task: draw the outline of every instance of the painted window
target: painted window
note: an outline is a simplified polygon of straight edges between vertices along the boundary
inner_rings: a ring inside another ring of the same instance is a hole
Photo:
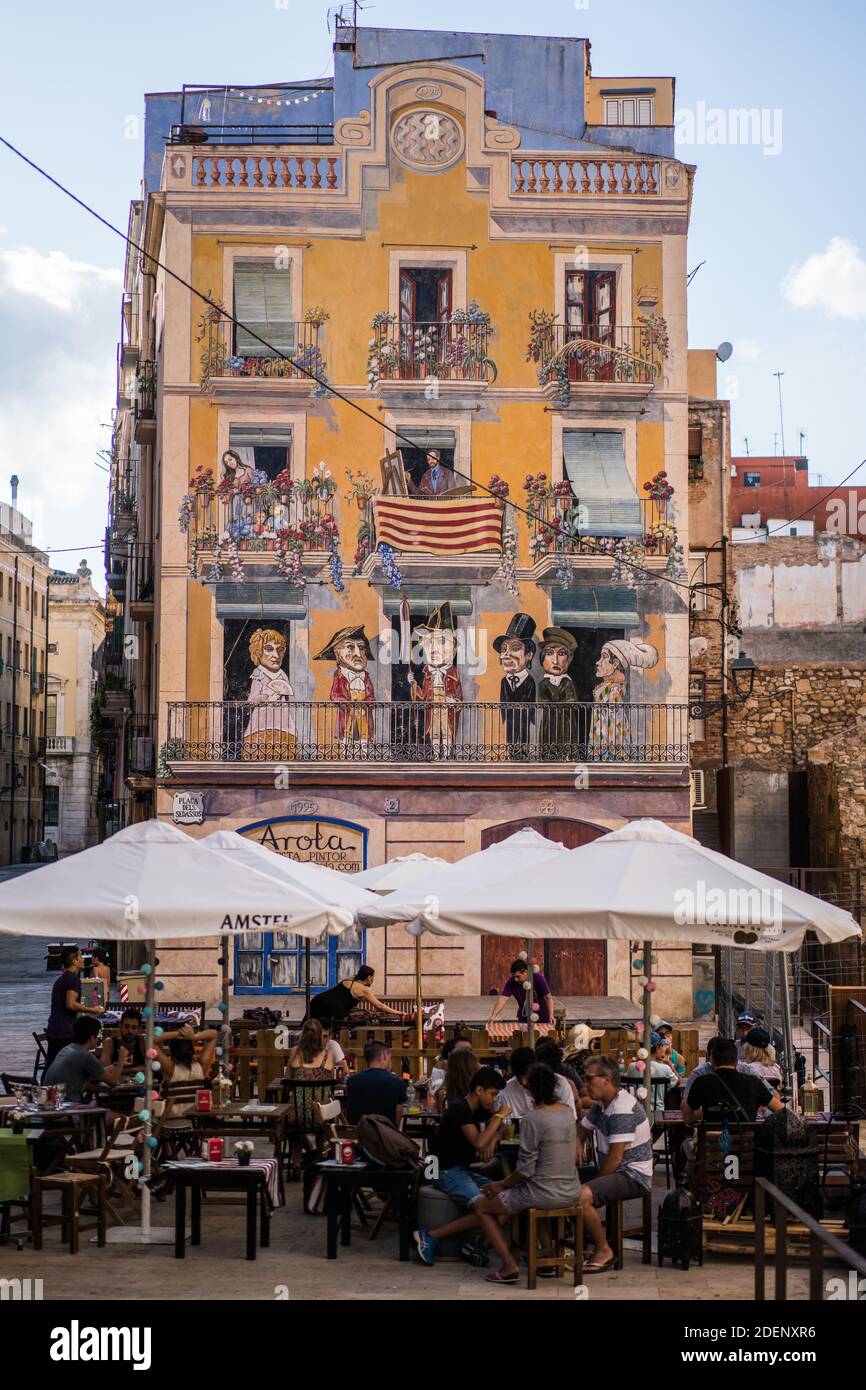
[[[630,476],[626,463],[623,431],[617,430],[564,430],[563,435],[563,457],[564,475],[570,482],[575,499],[585,510],[582,526],[584,534],[627,537],[643,535],[640,504],[635,485]]]
[[[247,357],[273,356],[272,349],[282,356],[288,355],[296,349],[295,325],[293,319],[291,266],[282,269],[263,261],[255,260],[248,261],[237,260],[234,265],[234,314],[239,323],[235,330],[235,351],[237,355]],[[257,339],[264,339],[268,347]]]
[[[650,97],[637,96],[631,97],[605,98],[605,124],[615,126],[650,126],[654,124],[654,99]]]
[[[250,933],[236,943],[235,978],[235,993],[303,993],[305,989],[305,942],[293,933],[280,932]],[[363,962],[364,948],[364,933],[356,928],[351,928],[338,937],[322,937],[313,939],[310,944],[310,983],[312,992],[317,993],[334,985],[341,979],[353,977]]]
[[[456,455],[456,436],[455,431],[435,428],[420,428],[415,425],[404,425],[398,424],[396,428],[399,436],[398,443],[410,489],[419,486],[429,466],[427,455],[429,451],[438,451],[440,467],[453,472]],[[468,480],[455,476],[450,482],[451,487],[463,486]]]
[[[286,469],[291,470],[292,461],[293,431],[291,427],[260,427],[249,425],[231,424],[229,435],[229,449],[240,458],[241,469],[264,472],[270,480]]]

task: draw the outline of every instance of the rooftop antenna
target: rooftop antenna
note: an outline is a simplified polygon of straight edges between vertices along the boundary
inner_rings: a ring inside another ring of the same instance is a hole
[[[801,429],[799,432],[799,456],[803,458],[804,454],[803,444],[807,434],[807,431]]]
[[[784,458],[785,452],[784,425],[783,416],[782,393],[781,379],[785,372],[778,371],[773,374],[776,377],[778,385],[779,405],[782,455]]]
[[[774,455],[778,455],[778,451],[779,435],[777,431],[773,436],[773,441]]]
[[[745,453],[747,457],[750,456],[750,449],[748,436],[744,436]]]

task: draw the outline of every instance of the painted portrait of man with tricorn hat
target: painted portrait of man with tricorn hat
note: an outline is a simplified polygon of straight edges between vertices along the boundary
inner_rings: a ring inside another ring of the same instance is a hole
[[[343,755],[366,751],[373,736],[371,703],[375,698],[374,688],[367,670],[367,663],[372,660],[372,651],[363,625],[350,625],[335,632],[325,647],[315,656],[314,660],[331,660],[336,662],[330,692],[330,700],[338,704],[337,729]]]
[[[536,651],[534,637],[536,626],[534,619],[526,613],[516,613],[512,617],[505,633],[495,638],[492,645],[500,658],[504,673],[500,688],[500,699],[504,708],[505,735],[510,757],[514,759],[526,759],[529,755],[529,739],[535,720],[536,684],[529,670]]]
[[[544,674],[538,684],[537,693],[538,702],[550,707],[541,711],[540,732],[540,752],[542,758],[556,758],[569,755],[568,750],[578,742],[576,711],[559,707],[577,704],[576,688],[568,672],[577,648],[576,639],[567,631],[558,627],[550,627],[543,630],[540,646],[540,657]]]
[[[446,601],[431,612],[426,622],[415,629],[415,636],[420,640],[423,664],[423,678],[420,686],[410,672],[410,690],[412,700],[424,704],[424,736],[432,742],[434,760],[450,754],[457,731],[463,697],[462,685],[456,663],[457,639],[451,604]]]

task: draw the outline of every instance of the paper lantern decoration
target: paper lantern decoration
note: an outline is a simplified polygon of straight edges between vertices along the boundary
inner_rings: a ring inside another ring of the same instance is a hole
[[[646,1100],[647,1096],[647,1090],[643,1085],[637,1088],[636,1094],[638,1099],[642,1100]]]
[[[158,1061],[154,1061],[152,1064],[152,1071],[157,1072],[161,1071],[161,1063]]]
[[[224,1002],[220,1002],[217,1006],[217,1010],[222,1013],[227,1013],[228,1006]]]
[[[638,1037],[642,1036],[644,1032],[644,1025],[642,1021],[639,1021],[634,1024],[635,1031]]]
[[[643,959],[633,958],[632,965],[635,970],[642,971],[644,966]]]
[[[657,991],[657,982],[653,980],[648,980],[646,986],[647,991],[651,993]]]
[[[158,1100],[159,1096],[157,1090],[151,1090],[151,1100]]]
[[[637,1056],[638,1060],[646,1060],[649,1054],[647,1048],[641,1047],[637,1052]]]
[[[155,1048],[151,1048],[147,1050],[146,1055],[149,1059],[153,1060],[158,1057],[158,1053]]]
[[[164,982],[160,981],[156,981],[154,988],[158,991],[164,990]]]
[[[144,1006],[141,1012],[143,1018],[148,1019],[153,1013],[153,1008],[150,1006]]]
[[[634,1066],[638,1072],[643,1073],[646,1069],[646,1061],[640,1059],[635,1061]]]
[[[215,1047],[215,1055],[218,1057],[222,1057],[224,1053],[224,1049],[221,1047]]]
[[[163,1027],[159,1026],[155,1026],[153,1031],[155,1037],[159,1037],[163,1035],[164,1031]]]
[[[137,1085],[141,1085],[145,1082],[145,1074],[139,1071],[135,1074],[134,1079]]]
[[[150,1120],[151,1112],[145,1108],[139,1111],[139,1117],[141,1121],[146,1123]]]
[[[142,974],[149,975],[152,971],[153,968],[151,964],[146,962],[140,968]]]
[[[532,1010],[530,1014],[531,1021],[535,1023],[539,1022],[539,1014],[537,1010]]]
[[[146,1140],[148,1148],[155,1149],[158,1145],[158,1139],[152,1136]]]
[[[661,1016],[658,1014],[652,1014],[650,1018],[650,1022],[653,1028],[656,1028],[661,1021]]]

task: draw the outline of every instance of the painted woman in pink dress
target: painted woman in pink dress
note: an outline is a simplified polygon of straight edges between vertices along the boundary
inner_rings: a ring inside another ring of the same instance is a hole
[[[633,752],[627,712],[623,706],[626,698],[627,676],[629,668],[650,669],[658,663],[658,652],[651,644],[616,638],[603,645],[596,667],[596,674],[601,681],[593,690],[594,707],[591,721],[588,754],[590,761],[628,761]]]

